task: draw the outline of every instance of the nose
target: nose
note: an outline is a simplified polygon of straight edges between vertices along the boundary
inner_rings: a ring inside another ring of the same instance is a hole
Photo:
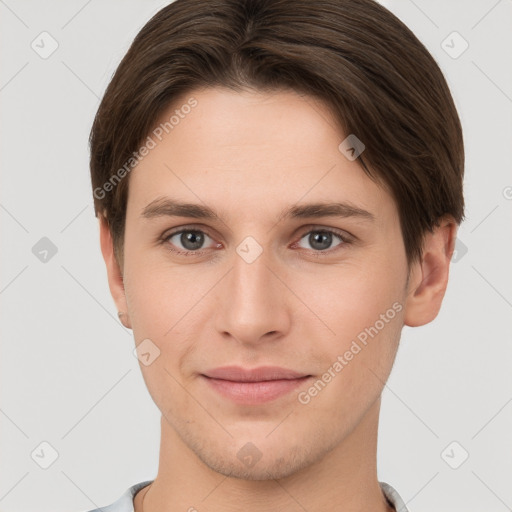
[[[293,294],[286,286],[286,273],[283,266],[278,264],[271,256],[269,249],[264,251],[252,262],[241,253],[235,252],[232,259],[232,268],[223,280],[216,296],[219,303],[216,309],[216,327],[221,335],[225,338],[229,337],[245,345],[256,345],[266,342],[274,341],[282,337],[289,331],[291,322],[290,307],[293,307]]]

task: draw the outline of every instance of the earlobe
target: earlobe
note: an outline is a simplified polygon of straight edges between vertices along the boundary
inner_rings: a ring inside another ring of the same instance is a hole
[[[405,305],[404,324],[411,327],[424,325],[435,319],[440,309],[447,286],[449,274],[449,268],[454,249],[457,230],[457,224],[452,218],[447,218],[442,220],[432,233],[429,233],[425,236],[421,260],[413,264],[411,272]]]
[[[107,222],[104,216],[99,213],[100,244],[102,253],[106,266],[109,288],[118,311],[124,314],[118,314],[119,319],[125,327],[131,329],[131,324],[129,316],[123,279],[123,275],[114,253],[113,242],[110,230]]]

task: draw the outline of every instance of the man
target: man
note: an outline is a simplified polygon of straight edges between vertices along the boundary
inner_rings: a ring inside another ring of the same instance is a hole
[[[442,73],[421,43],[397,18],[372,0],[207,0],[178,0],[158,12],[138,34],[107,88],[91,131],[91,177],[110,289],[124,326],[133,330],[145,383],[162,416],[160,458],[157,478],[134,485],[105,511],[221,510],[406,511],[398,492],[377,479],[376,458],[380,395],[392,368],[403,326],[421,326],[436,318],[445,292],[457,228],[463,217],[463,144],[459,119]]]

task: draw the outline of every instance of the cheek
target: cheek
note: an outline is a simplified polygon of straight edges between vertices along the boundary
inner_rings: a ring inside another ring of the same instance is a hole
[[[159,339],[172,327],[174,314],[176,307],[172,305],[177,303],[177,299],[172,290],[165,287],[160,283],[153,276],[148,273],[145,280],[143,272],[136,277],[131,277],[125,281],[125,291],[127,295],[133,331],[137,341],[142,336],[151,338],[154,337]]]
[[[180,270],[165,264],[162,260],[161,248],[143,249],[127,235],[126,246],[127,246],[125,262],[125,290],[135,332],[139,330],[141,335],[149,335],[144,332],[147,328],[153,335],[160,337],[168,331],[175,322],[175,318],[179,313],[187,299],[189,291],[186,286],[184,277]]]
[[[336,314],[327,319],[337,336],[316,337],[317,344],[311,352],[309,359],[318,362],[317,380],[301,395],[302,403],[308,403],[310,413],[329,414],[333,422],[346,426],[355,425],[358,419],[379,396],[390,373],[398,346],[403,319],[402,306],[399,301],[392,302],[384,300],[381,296],[377,299],[366,296],[367,300],[354,302],[349,300],[339,304]]]
[[[186,362],[194,348],[195,330],[191,326],[202,325],[198,317],[199,309],[193,307],[198,299],[181,286],[180,279],[175,278],[176,272],[167,271],[148,265],[147,261],[137,263],[134,258],[126,268],[125,291],[127,296],[135,344],[147,347],[144,351],[150,353],[151,363],[146,365],[141,358],[140,367],[147,389],[158,408],[169,418],[176,416],[178,411],[186,412],[188,405],[182,386],[184,362]]]
[[[179,350],[175,343],[170,343],[174,336],[174,332],[179,325],[179,318],[183,316],[183,293],[175,281],[171,283],[169,279],[169,272],[164,272],[146,259],[138,257],[133,251],[125,263],[125,274],[124,285],[133,333],[136,345],[147,339],[156,345],[161,354],[165,354],[171,347]],[[149,367],[140,366],[143,371],[148,371]],[[159,358],[155,362],[161,363],[164,358]]]
[[[134,251],[126,266],[125,290],[129,307],[133,333],[137,344],[146,339],[150,339],[157,347],[161,355],[155,362],[175,374],[185,364],[190,353],[197,344],[198,332],[204,324],[204,308],[207,303],[207,294],[216,280],[205,275],[199,280],[197,267],[190,265],[186,268],[162,264],[161,258],[154,261],[147,255],[137,255]],[[149,367],[142,366],[142,371],[148,371]]]
[[[303,315],[315,316],[314,326],[326,335],[324,339],[331,340],[342,347],[346,342],[356,337],[359,333],[372,326],[379,321],[382,315],[393,318],[393,323],[397,323],[395,317],[401,308],[397,306],[393,307],[395,303],[401,304],[403,300],[403,291],[405,284],[405,275],[399,277],[392,265],[386,265],[386,261],[382,261],[378,267],[374,264],[364,265],[360,264],[341,267],[325,268],[325,272],[306,276],[298,276],[294,290],[299,297],[303,297],[307,308],[301,310]]]
[[[318,385],[322,398],[315,403],[321,409],[333,401],[340,402],[340,414],[349,414],[350,409],[359,410],[362,405],[354,402],[358,400],[369,403],[375,399],[382,390],[383,384],[391,370],[397,348],[403,323],[403,309],[406,268],[400,254],[374,255],[365,262],[329,269],[324,276],[300,280],[301,286],[299,293],[308,298],[307,304],[317,317],[313,323],[314,327],[308,336],[315,341],[308,348],[308,360],[317,362],[316,366],[321,381]],[[310,311],[304,310],[303,315],[311,316]],[[307,324],[303,318],[301,325]],[[324,381],[328,381],[323,389]]]

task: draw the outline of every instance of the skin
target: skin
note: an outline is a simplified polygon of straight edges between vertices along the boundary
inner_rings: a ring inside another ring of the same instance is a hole
[[[125,326],[133,330],[136,345],[149,337],[161,353],[149,366],[139,364],[149,392],[161,412],[161,446],[158,473],[154,482],[135,495],[135,510],[148,512],[160,510],[237,511],[391,511],[378,485],[376,466],[377,435],[381,393],[394,361],[403,325],[420,326],[436,318],[446,289],[457,226],[449,217],[425,237],[423,258],[408,268],[397,208],[390,194],[366,176],[357,161],[349,161],[337,148],[346,135],[341,132],[327,107],[317,100],[288,91],[268,93],[210,88],[190,92],[199,103],[130,173],[123,261],[116,261],[107,224],[100,218],[100,238],[110,289]],[[211,389],[199,375],[210,368],[234,364],[249,368],[274,364],[320,378],[365,328],[372,326],[397,302],[402,308],[307,404],[299,403],[298,393],[310,389],[311,381],[276,400],[259,405],[236,404]],[[337,217],[277,219],[285,207],[316,202],[345,202],[372,213],[374,221],[359,217]],[[218,219],[204,219],[165,216],[145,219],[140,213],[151,202],[163,196],[208,206],[218,212]],[[158,243],[173,227],[200,230],[206,235],[198,254],[185,256],[172,251],[191,251],[179,234]],[[248,235],[255,239],[263,251],[250,265],[235,250]],[[328,228],[352,235],[346,243],[334,235],[323,250],[311,235]],[[261,459],[249,468],[236,455],[248,441],[261,453]],[[168,119],[179,102],[161,116]]]

